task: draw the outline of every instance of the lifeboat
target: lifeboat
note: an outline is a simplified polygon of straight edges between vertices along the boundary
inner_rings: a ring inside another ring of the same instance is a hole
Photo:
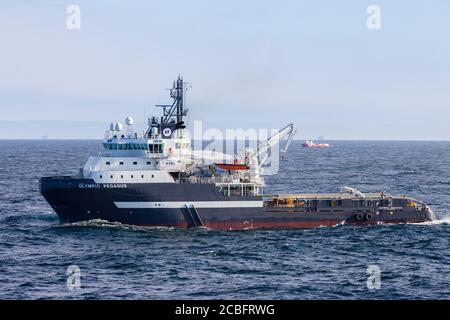
[[[250,167],[246,164],[239,163],[236,159],[233,163],[215,163],[216,166],[224,170],[248,170],[249,168]]]

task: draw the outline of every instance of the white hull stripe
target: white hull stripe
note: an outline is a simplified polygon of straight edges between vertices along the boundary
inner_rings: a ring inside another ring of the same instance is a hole
[[[175,201],[169,202],[113,202],[119,208],[139,209],[154,208],[156,209],[161,208],[183,208],[187,205],[190,206],[192,205],[197,208],[234,208],[263,207],[263,201],[195,201],[191,202]]]

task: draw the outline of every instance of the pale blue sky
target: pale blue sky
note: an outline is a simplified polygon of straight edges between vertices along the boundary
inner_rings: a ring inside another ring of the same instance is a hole
[[[168,102],[166,89],[180,72],[193,87],[190,91],[191,121],[203,119],[206,127],[231,128],[276,128],[293,121],[299,129],[299,138],[315,138],[320,135],[330,139],[450,139],[450,1],[330,1],[231,1],[114,1],[0,0],[0,138],[34,138],[47,135],[51,138],[101,138],[110,121],[119,121],[129,114],[142,124],[153,111],[152,104]],[[81,31],[71,31],[66,28],[66,8],[70,3],[81,6]],[[382,28],[378,31],[367,30],[367,7],[372,4],[380,5]]]

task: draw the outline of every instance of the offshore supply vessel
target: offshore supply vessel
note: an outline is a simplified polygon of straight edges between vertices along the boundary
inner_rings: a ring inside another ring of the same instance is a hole
[[[302,142],[302,147],[307,148],[328,148],[332,146],[331,144],[327,143],[318,143],[314,142],[311,140],[306,140],[303,144]]]
[[[49,176],[40,179],[40,192],[58,215],[61,222],[66,223],[98,219],[135,225],[177,227],[183,228],[200,227],[231,230],[257,228],[305,228],[343,224],[415,223],[436,219],[433,212],[424,202],[404,196],[392,196],[383,192],[363,193],[353,188],[345,187],[338,192],[330,194],[293,194],[265,195],[262,190],[264,183],[261,173],[261,157],[283,139],[287,141],[281,152],[285,153],[296,131],[295,127],[291,124],[260,144],[255,152],[247,148],[242,157],[224,155],[222,162],[217,162],[215,151],[193,150],[187,134],[184,120],[189,111],[185,104],[186,83],[179,76],[170,92],[173,103],[169,105],[161,105],[163,113],[161,118],[151,117],[148,121],[148,129],[141,134],[134,131],[132,117],[125,118],[126,128],[120,123],[112,123],[106,133],[103,145],[105,150],[89,158],[79,174],[72,176]]]

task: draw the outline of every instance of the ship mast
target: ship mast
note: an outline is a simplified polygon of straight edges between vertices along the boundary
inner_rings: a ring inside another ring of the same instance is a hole
[[[169,89],[170,93],[170,97],[174,99],[172,105],[155,105],[163,108],[163,116],[161,119],[161,125],[167,125],[171,119],[176,119],[177,126],[181,126],[184,124],[183,120],[183,116],[187,116],[187,111],[184,107],[185,98],[184,93],[186,89],[185,82],[183,82],[183,79],[180,75],[177,80],[173,82],[173,88]]]
[[[164,133],[165,128],[167,132],[173,132],[179,129],[185,129],[185,124],[183,118],[188,114],[188,110],[185,106],[185,92],[187,89],[187,83],[184,82],[182,77],[178,75],[178,79],[173,82],[173,87],[169,89],[170,96],[173,100],[173,104],[156,105],[156,107],[163,107],[163,114],[159,122],[155,118],[149,119],[149,125],[152,127],[157,127],[159,132]],[[167,135],[163,135],[167,138],[172,135],[171,134]],[[149,133],[152,130],[148,130]]]

